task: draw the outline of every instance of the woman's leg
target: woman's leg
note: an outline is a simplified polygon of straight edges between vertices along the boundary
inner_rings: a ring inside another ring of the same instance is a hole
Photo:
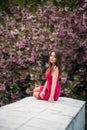
[[[39,98],[38,97],[39,92],[34,92],[33,95],[35,98]]]
[[[35,87],[33,91],[34,92],[39,92],[40,91],[40,87]]]
[[[38,98],[39,90],[40,92],[40,87],[36,87],[33,91],[33,96],[36,98]]]

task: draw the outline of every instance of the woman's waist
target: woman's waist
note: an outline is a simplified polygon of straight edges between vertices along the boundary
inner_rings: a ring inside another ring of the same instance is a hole
[[[46,86],[46,88],[51,88],[52,86],[52,82],[48,82]],[[58,81],[56,84],[56,87],[59,87],[60,85],[60,83]]]
[[[47,80],[47,85],[52,85],[52,81]],[[59,85],[61,83],[58,81],[57,80],[56,85]]]

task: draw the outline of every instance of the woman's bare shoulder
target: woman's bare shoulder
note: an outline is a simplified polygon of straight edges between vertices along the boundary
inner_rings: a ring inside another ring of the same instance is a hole
[[[56,66],[55,65],[53,70],[55,71],[58,71],[58,67]]]
[[[58,74],[59,72],[59,70],[57,66],[54,66],[53,70],[53,74]]]

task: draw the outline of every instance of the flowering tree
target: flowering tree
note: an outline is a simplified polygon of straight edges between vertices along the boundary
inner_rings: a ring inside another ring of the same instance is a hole
[[[20,99],[32,93],[28,93],[36,86],[38,86],[43,83],[44,83],[45,77],[43,74],[45,72],[48,59],[49,51],[56,48],[61,49],[63,57],[63,69],[61,81],[62,87],[62,91],[61,95],[71,96],[75,97],[80,95],[80,97],[85,98],[87,97],[86,92],[87,87],[86,89],[87,77],[86,79],[87,71],[87,45],[86,41],[87,37],[86,18],[85,9],[87,6],[86,2],[81,6],[83,7],[78,7],[77,9],[72,12],[69,7],[61,8],[57,8],[50,4],[42,6],[44,7],[39,6],[38,9],[35,14],[33,14],[29,13],[27,9],[22,9],[18,6],[14,6],[9,8],[11,13],[7,15],[5,12],[0,13],[1,20],[0,29],[0,85],[0,97],[1,105],[9,103]]]

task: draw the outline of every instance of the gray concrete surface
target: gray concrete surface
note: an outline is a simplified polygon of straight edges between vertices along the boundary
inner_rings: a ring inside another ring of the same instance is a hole
[[[84,130],[85,128],[85,102],[83,101],[78,100],[64,97],[60,97],[59,100],[54,102],[55,103],[50,103],[47,101],[38,100],[33,97],[28,97],[21,100],[11,104],[9,104],[0,108],[0,130]]]

